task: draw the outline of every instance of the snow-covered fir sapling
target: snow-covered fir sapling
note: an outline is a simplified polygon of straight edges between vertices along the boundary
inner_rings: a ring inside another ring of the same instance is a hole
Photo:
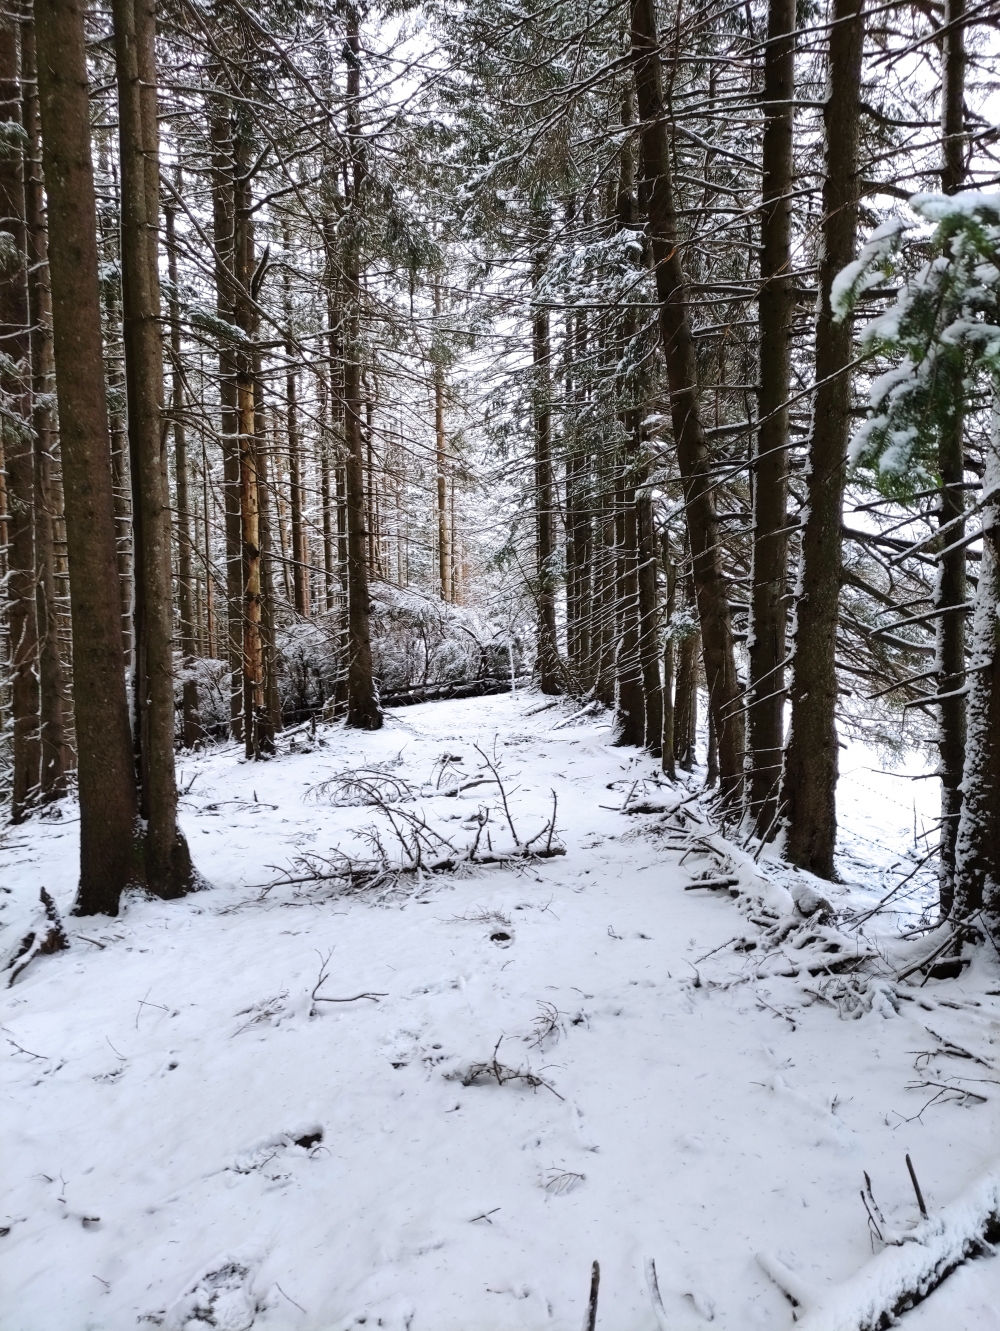
[[[868,416],[851,443],[851,463],[884,494],[902,502],[942,485],[941,443],[974,405],[986,403],[993,413],[984,448],[982,491],[977,506],[939,530],[939,564],[953,546],[965,546],[964,517],[980,514],[982,546],[966,680],[954,693],[965,697],[967,733],[954,858],[954,903],[942,912],[962,921],[984,910],[991,929],[1000,917],[1000,567],[1000,433],[996,403],[1000,387],[1000,196],[971,191],[952,195],[920,194],[910,201],[919,222],[894,220],[876,230],[857,261],[841,271],[832,296],[839,318],[848,318],[862,295],[898,272],[904,274],[895,304],[869,322],[861,334],[862,349],[895,361],[870,387]],[[939,689],[932,702],[948,702],[949,693]]]

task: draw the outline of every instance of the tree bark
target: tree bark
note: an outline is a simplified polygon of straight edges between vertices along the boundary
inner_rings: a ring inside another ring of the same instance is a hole
[[[638,534],[638,582],[639,638],[638,651],[641,668],[645,723],[644,744],[653,756],[661,756],[663,722],[663,697],[660,673],[657,539],[653,519],[653,503],[647,487],[637,495],[636,506]]]
[[[383,719],[374,683],[370,637],[363,437],[361,424],[360,251],[357,236],[353,235],[346,246],[344,266],[344,297],[347,314],[344,356],[344,422],[346,453],[345,475],[347,531],[348,624],[347,727],[371,730],[381,729]],[[355,231],[360,217],[365,169],[359,126],[360,77],[360,46],[358,12],[352,4],[347,11],[347,43],[350,53],[347,76],[348,138],[351,152],[352,182],[351,208],[356,210]]]
[[[303,476],[303,460],[298,418],[298,378],[294,366],[292,345],[289,341],[284,347],[288,367],[286,378],[287,423],[290,479],[289,490],[291,517],[291,547],[294,608],[302,616],[310,616],[309,556],[305,517],[306,497]],[[292,321],[291,288],[290,275],[285,271],[285,314],[286,324],[290,329]],[[290,252],[290,238],[286,229],[285,238],[285,249]]]
[[[91,152],[84,10],[72,0],[35,0],[40,108],[51,242],[49,252],[57,390],[63,469],[73,637],[73,672],[81,822],[81,866],[76,912],[117,914],[121,890],[143,879],[143,861],[124,672],[98,273],[96,207]]]
[[[967,597],[965,533],[963,480],[965,475],[963,390],[957,382],[951,395],[953,414],[938,443],[938,466],[942,490],[938,512],[938,525],[947,529],[940,542],[951,549],[939,559],[934,597],[936,656],[941,668],[937,680],[937,693],[948,695],[939,705],[939,770],[941,778],[941,823],[939,861],[940,911],[943,918],[949,916],[954,901],[956,845],[962,802],[962,781],[966,742],[966,700],[961,691],[965,682],[965,614],[952,608],[963,604]],[[948,195],[962,190],[966,171],[966,146],[964,116],[965,66],[965,0],[946,0],[944,12],[942,114],[942,191]]]
[[[444,348],[434,347],[435,358],[433,367],[436,453],[436,490],[439,576],[439,590],[442,601],[451,601],[451,558],[447,504],[447,472],[446,441],[444,419],[444,367],[439,361]],[[434,315],[439,319],[441,312],[440,283],[434,282]]]
[[[851,355],[851,322],[835,322],[829,298],[834,277],[854,258],[858,211],[859,94],[863,40],[862,0],[833,0],[827,91],[823,110],[826,166],[822,200],[822,226],[815,365],[816,385],[809,450],[806,509],[796,604],[791,696],[791,724],[782,777],[780,803],[785,829],[785,853],[792,863],[830,880],[834,875],[838,743],[835,721],[837,690],[835,659],[841,567],[841,529],[847,446],[850,430],[850,381],[847,369]]]
[[[177,252],[174,208],[166,208],[166,237],[170,283],[169,313],[170,325],[171,403],[176,490],[178,620],[183,671],[181,737],[184,748],[192,748],[203,738],[197,684],[193,671],[196,652],[194,602],[193,553],[186,430],[184,418],[184,392],[181,357],[181,333],[177,285]],[[180,193],[182,180],[178,169],[177,188]]]
[[[230,669],[230,732],[236,743],[244,740],[243,709],[243,580],[240,499],[239,421],[235,354],[231,342],[222,337],[219,347],[219,368],[220,422],[223,458],[223,486],[225,521],[227,625],[227,658]],[[217,317],[231,325],[234,321],[235,208],[234,191],[235,167],[231,113],[220,95],[212,99],[209,130],[212,149],[212,189]]]
[[[718,738],[721,790],[726,797],[736,797],[741,783],[744,740],[726,582],[723,573],[708,444],[699,413],[697,368],[673,195],[672,171],[667,128],[668,112],[664,102],[654,0],[633,0],[631,42],[641,139],[642,181],[641,203],[645,208],[660,310],[660,328],[667,369],[674,439],[684,491],[709,699]]]
[[[791,194],[794,174],[793,131],[795,0],[770,0],[764,62],[764,104],[766,119],[762,144],[761,287],[758,301],[760,344],[758,404],[761,423],[756,434],[752,469],[753,547],[747,709],[748,809],[759,837],[775,825],[781,772],[785,687],[787,548],[788,401],[791,369],[791,339],[795,297],[791,271]]]
[[[34,441],[34,492],[36,605],[39,645],[39,722],[40,756],[39,800],[47,803],[67,793],[67,775],[72,762],[66,731],[66,682],[60,633],[60,614],[55,545],[59,493],[53,475],[58,444],[57,424],[51,402],[55,387],[52,345],[52,323],[38,97],[36,50],[33,11],[29,9],[22,30],[23,119],[28,141],[25,184],[25,207],[28,259],[28,287],[31,352]]]
[[[0,283],[0,343],[4,356],[0,384],[6,404],[0,421],[10,515],[9,571],[7,587],[13,733],[12,822],[20,823],[38,796],[40,772],[37,602],[36,590],[34,449],[31,422],[31,376],[23,150],[11,143],[0,155],[0,230],[9,240]],[[0,22],[0,119],[22,129],[19,23],[7,17]]]
[[[961,921],[984,909],[994,938],[1000,928],[1000,617],[996,614],[1000,596],[1000,503],[989,503],[982,512],[982,552],[971,637],[971,663],[968,699],[968,737],[962,783],[963,793],[955,849],[955,888],[952,914]],[[993,438],[987,447],[982,493],[995,494],[1000,487],[1000,406],[995,406]]]
[[[174,752],[173,618],[170,500],[167,463],[158,256],[159,206],[159,137],[157,113],[154,0],[113,0],[121,162],[123,321],[130,462],[133,493],[133,541],[135,576],[135,722],[139,737],[140,811],[146,820],[146,877],[149,888],[167,900],[185,894],[195,883],[187,844],[178,826]]]
[[[532,313],[533,382],[532,386],[535,453],[534,457],[536,550],[537,663],[539,687],[543,694],[552,695],[562,693],[557,638],[554,577],[555,541],[555,489],[551,439],[550,332],[549,312],[537,303]],[[540,246],[535,256],[532,278],[533,288],[538,286],[544,270],[544,251]],[[547,224],[535,219],[544,230]]]

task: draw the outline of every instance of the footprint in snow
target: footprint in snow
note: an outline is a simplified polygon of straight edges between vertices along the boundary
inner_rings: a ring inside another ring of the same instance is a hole
[[[255,1296],[250,1286],[258,1263],[227,1255],[214,1260],[192,1281],[187,1290],[168,1313],[165,1325],[166,1331],[205,1331],[208,1327],[218,1331],[248,1331],[253,1326],[256,1316],[266,1305],[266,1301]]]

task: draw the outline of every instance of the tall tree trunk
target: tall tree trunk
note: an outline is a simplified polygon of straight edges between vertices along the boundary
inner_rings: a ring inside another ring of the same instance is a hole
[[[992,502],[982,512],[982,554],[971,635],[971,663],[968,702],[968,738],[962,784],[964,792],[956,841],[955,889],[952,913],[960,921],[984,909],[994,940],[1000,927],[1000,619],[996,613],[1000,597],[1000,504]],[[1000,402],[995,404],[992,440],[986,448],[983,494],[996,494],[1000,488]]]
[[[254,356],[256,453],[258,474],[258,502],[261,551],[261,638],[264,687],[264,711],[260,741],[267,753],[274,753],[274,736],[282,727],[281,704],[277,670],[274,577],[274,548],[271,498],[272,490],[269,474],[269,451],[267,439],[267,414],[265,410],[260,351]]]
[[[52,343],[51,307],[38,94],[33,10],[27,14],[22,30],[23,114],[28,143],[25,185],[25,209],[27,233],[29,317],[31,328],[31,349],[34,440],[34,498],[36,582],[36,609],[39,644],[39,718],[40,760],[39,799],[44,803],[60,797],[67,790],[67,775],[71,762],[65,726],[66,683],[60,634],[59,594],[56,573],[56,526],[59,499],[53,474],[58,440],[52,397],[55,388]]]
[[[660,308],[660,328],[667,368],[674,438],[684,491],[709,699],[718,738],[721,789],[728,798],[740,792],[744,741],[726,581],[723,572],[708,444],[699,413],[697,368],[673,197],[672,174],[654,0],[632,0],[632,49],[638,112],[641,125],[642,188]]]
[[[0,231],[9,241],[0,282],[0,341],[4,355],[0,384],[6,403],[0,424],[7,475],[10,518],[9,576],[7,585],[13,731],[12,821],[19,824],[38,795],[40,772],[38,658],[36,590],[34,449],[31,425],[31,376],[23,153],[11,143],[0,155]],[[6,17],[0,21],[0,120],[22,127],[19,23]]]
[[[655,757],[661,754],[663,723],[663,697],[660,672],[657,539],[654,526],[652,498],[647,487],[638,493],[636,501],[639,563],[638,574],[639,641],[638,652],[641,667],[645,717],[644,745]]]
[[[942,433],[938,448],[938,465],[942,488],[938,513],[939,526],[948,530],[941,537],[942,544],[950,550],[939,559],[934,597],[936,658],[940,665],[936,692],[947,695],[939,704],[939,770],[941,778],[941,821],[939,871],[941,916],[948,917],[954,901],[956,844],[962,801],[962,780],[966,743],[966,699],[962,692],[965,681],[965,619],[960,607],[967,598],[965,533],[963,487],[965,469],[963,392],[959,383],[949,397],[954,404],[952,418]],[[966,172],[966,142],[964,118],[965,66],[965,0],[946,0],[944,13],[942,115],[942,191],[948,195],[962,190]]]
[[[374,731],[380,728],[383,720],[374,683],[370,637],[363,437],[361,421],[360,253],[356,236],[346,246],[344,262],[344,297],[347,316],[344,375],[345,474],[347,533],[348,618],[347,726]],[[347,45],[350,52],[347,75],[348,139],[351,153],[352,179],[351,208],[356,211],[355,230],[360,219],[365,168],[360,131],[360,48],[358,11],[350,4],[347,19]]]
[[[663,659],[661,763],[664,774],[671,780],[676,780],[676,763],[674,751],[675,729],[674,681],[675,675],[675,641],[673,620],[676,600],[676,568],[673,561],[669,533],[665,530],[662,536],[662,559],[666,583],[665,611],[668,629],[665,639]]]
[[[645,737],[645,702],[640,658],[639,553],[639,527],[636,507],[637,487],[644,480],[642,421],[641,405],[632,400],[620,414],[621,426],[625,437],[618,462],[618,482],[615,499],[616,550],[617,554],[615,688],[618,743],[641,746]],[[626,143],[621,150],[615,222],[618,230],[630,232],[634,229],[636,211],[634,158],[631,145]],[[617,350],[619,364],[624,361],[636,330],[635,309],[626,305]],[[622,126],[632,123],[634,99],[629,88],[623,100]],[[626,376],[619,374],[619,395],[632,397]]]
[[[303,460],[298,418],[298,378],[294,366],[292,343],[286,342],[285,353],[288,367],[286,375],[287,424],[290,478],[289,493],[291,516],[291,548],[294,606],[297,613],[307,617],[310,613],[309,556],[305,517],[306,497],[303,476]],[[285,318],[287,327],[291,328],[293,317],[290,274],[285,270]],[[290,251],[290,237],[286,228],[284,239],[286,253]]]
[[[40,108],[51,242],[49,251],[57,390],[63,471],[73,637],[73,674],[81,824],[81,867],[76,912],[117,914],[121,890],[143,877],[142,848],[137,820],[138,807],[125,686],[98,273],[96,205],[91,151],[84,12],[73,0],[35,0]]]
[[[535,443],[534,474],[535,483],[537,654],[539,689],[544,694],[557,694],[562,692],[557,641],[554,575],[555,541],[555,488],[552,454],[550,384],[550,323],[548,310],[536,303],[532,313],[533,381],[533,406]],[[540,247],[536,253],[532,277],[534,287],[538,286],[544,272],[544,250]]]
[[[447,601],[451,600],[451,558],[447,504],[447,471],[446,440],[444,418],[444,367],[440,360],[444,348],[434,347],[435,358],[433,367],[435,425],[436,494],[438,543],[439,585],[441,600]],[[434,314],[439,321],[441,312],[441,300],[440,283],[434,282]]]
[[[761,285],[759,299],[760,354],[758,403],[761,423],[756,435],[751,475],[753,523],[747,736],[750,773],[747,794],[750,815],[760,837],[775,825],[782,758],[786,639],[788,408],[791,362],[791,342],[795,295],[791,275],[791,194],[794,174],[793,131],[795,0],[770,0],[764,62],[763,204],[761,218]]]
[[[178,827],[174,751],[173,615],[170,500],[167,462],[158,257],[159,189],[154,0],[113,0],[119,118],[122,212],[123,335],[133,498],[133,536],[135,569],[136,723],[139,736],[140,810],[146,821],[146,877],[149,888],[166,899],[181,896],[195,883],[187,844]]]
[[[822,237],[816,331],[815,390],[809,450],[806,509],[796,603],[791,698],[791,724],[782,777],[780,802],[786,830],[785,853],[792,863],[828,879],[834,876],[838,744],[835,720],[837,689],[835,655],[841,575],[841,533],[847,445],[850,431],[850,379],[847,371],[852,345],[850,321],[834,321],[830,298],[833,279],[854,258],[858,212],[859,95],[863,41],[862,0],[833,0],[830,34],[828,83],[823,111],[826,167],[822,199]]]
[[[244,740],[243,709],[243,581],[240,494],[239,421],[235,352],[231,343],[222,338],[219,348],[219,384],[225,516],[227,658],[230,670],[230,732],[236,742]],[[212,98],[209,127],[212,150],[212,185],[216,296],[218,318],[232,325],[235,317],[235,212],[234,183],[235,167],[232,121],[227,102],[218,96]],[[221,74],[215,70],[215,81],[221,81]]]
[[[262,541],[260,515],[260,470],[257,410],[257,379],[252,348],[258,334],[258,317],[255,310],[256,284],[260,279],[257,269],[250,170],[253,150],[247,126],[242,123],[235,137],[234,226],[234,319],[245,335],[246,342],[237,347],[235,358],[237,403],[239,490],[242,554],[242,660],[244,739],[246,757],[258,760],[274,749],[266,703],[263,621]]]
[[[187,749],[192,747],[203,738],[197,684],[193,673],[196,651],[195,631],[192,523],[189,496],[189,477],[181,354],[181,333],[177,281],[177,251],[174,207],[166,208],[166,237],[170,283],[169,316],[170,322],[171,406],[176,484],[176,512],[178,560],[177,573],[180,646],[184,675],[182,683],[182,743]],[[178,169],[177,188],[181,192],[182,180]]]

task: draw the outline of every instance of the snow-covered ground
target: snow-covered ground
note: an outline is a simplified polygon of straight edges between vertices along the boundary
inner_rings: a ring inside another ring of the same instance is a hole
[[[359,1326],[418,1331],[581,1331],[594,1260],[601,1262],[597,1328],[621,1331],[792,1327],[792,1307],[755,1258],[764,1249],[821,1290],[860,1271],[879,1249],[861,1197],[866,1171],[888,1235],[920,1220],[904,1157],[909,1152],[933,1218],[996,1158],[1000,971],[985,955],[959,979],[929,981],[892,1010],[892,991],[809,967],[818,954],[802,928],[775,944],[801,882],[787,869],[755,870],[750,849],[720,860],[718,839],[684,813],[622,814],[622,804],[677,805],[688,791],[656,784],[653,760],[611,745],[607,725],[524,695],[401,709],[373,736],[326,728],[284,739],[277,760],[247,765],[231,747],[183,761],[183,826],[210,889],[173,904],[133,900],[118,919],[69,919],[71,951],[35,959],[5,994],[4,1198],[0,1255],[4,1331],[112,1331],[143,1324],[177,1330],[342,1331]],[[375,769],[375,782],[461,852],[479,835],[482,854],[516,850],[483,755],[497,762],[521,843],[543,830],[557,792],[559,856],[389,881],[352,894],[321,880],[261,889],[279,877],[304,878],[303,856],[371,856],[370,825],[391,852],[392,828],[359,787],[317,786],[350,769]],[[935,815],[933,783],[866,771],[872,756],[852,750],[845,757],[845,886],[834,890],[837,911],[868,909],[918,862]],[[35,820],[5,833],[0,851],[4,946],[17,937],[43,885],[67,912],[75,889],[75,828],[69,804],[62,820]],[[902,1320],[908,1331],[1000,1329],[1000,1261],[971,1261]],[[872,945],[895,958],[901,917],[877,915],[864,926]],[[683,890],[723,866],[741,891]],[[912,920],[932,879],[917,874]],[[649,1261],[654,1261],[663,1308],[649,1295]],[[983,1061],[945,1054],[947,1040]]]

